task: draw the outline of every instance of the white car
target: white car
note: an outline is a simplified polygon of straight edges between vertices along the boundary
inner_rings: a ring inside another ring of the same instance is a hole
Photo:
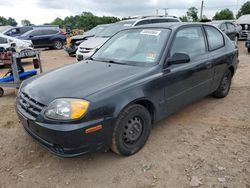
[[[22,40],[5,35],[0,33],[0,48],[7,49],[11,47],[14,47],[16,51],[16,52],[20,53],[20,57],[25,58],[35,57],[36,55],[36,53],[33,47],[32,41],[28,40]],[[0,64],[1,66],[1,62]]]
[[[121,30],[140,25],[151,24],[156,23],[177,22],[182,22],[176,17],[170,17],[172,16],[163,17],[159,16],[161,17],[143,17],[122,21],[112,24],[111,24],[101,32],[99,33],[94,37],[87,40],[80,44],[76,53],[76,58],[77,62],[80,61],[84,60],[90,57],[110,38],[115,34]]]

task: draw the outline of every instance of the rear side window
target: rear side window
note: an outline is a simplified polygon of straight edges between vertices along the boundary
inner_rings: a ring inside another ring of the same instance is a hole
[[[187,27],[189,28],[184,28],[178,31],[173,42],[173,44],[170,52],[170,56],[172,56],[176,53],[184,53],[190,56],[190,58],[192,58],[200,56],[206,53],[206,47],[204,35],[201,27]]]
[[[30,36],[37,36],[42,35],[43,31],[42,33],[42,30],[36,30],[32,32],[31,31]]]
[[[56,34],[59,32],[56,30],[44,30],[43,33],[43,35],[47,35]]]
[[[213,27],[209,26],[206,26],[204,27],[205,29],[208,41],[209,46],[209,50],[211,51],[224,47],[225,43],[224,42],[224,38],[220,31]]]

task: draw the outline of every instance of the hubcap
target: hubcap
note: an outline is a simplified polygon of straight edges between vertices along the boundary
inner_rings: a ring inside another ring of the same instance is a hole
[[[131,145],[137,142],[139,139],[142,133],[143,128],[143,124],[141,118],[137,117],[133,117],[133,118],[129,120],[125,126],[123,135],[123,139],[125,144]]]
[[[61,42],[57,41],[56,43],[55,41],[55,47],[58,49],[60,49],[62,46]]]

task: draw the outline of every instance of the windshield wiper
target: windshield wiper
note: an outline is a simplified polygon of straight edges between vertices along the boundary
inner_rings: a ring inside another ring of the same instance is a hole
[[[104,61],[110,63],[115,64],[128,65],[125,63],[123,63],[112,60],[107,60],[109,61]]]

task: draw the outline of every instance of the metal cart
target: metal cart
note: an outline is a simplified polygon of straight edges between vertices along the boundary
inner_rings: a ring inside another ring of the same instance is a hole
[[[25,78],[21,78],[21,77],[18,70],[18,62],[20,62],[23,57],[24,59],[24,54],[19,53],[15,52],[8,52],[10,51],[4,53],[6,55],[0,54],[0,62],[6,65],[10,65],[11,67],[12,74],[11,79],[11,81],[4,81],[4,82],[0,80],[0,97],[2,97],[4,93],[3,87],[4,88],[14,88],[18,89],[21,84],[22,81],[35,75],[26,76]],[[33,60],[34,68],[36,69],[40,69],[40,73],[44,72],[43,71],[40,58],[40,52],[36,51],[35,54],[35,56]],[[3,77],[2,80],[4,79]]]

